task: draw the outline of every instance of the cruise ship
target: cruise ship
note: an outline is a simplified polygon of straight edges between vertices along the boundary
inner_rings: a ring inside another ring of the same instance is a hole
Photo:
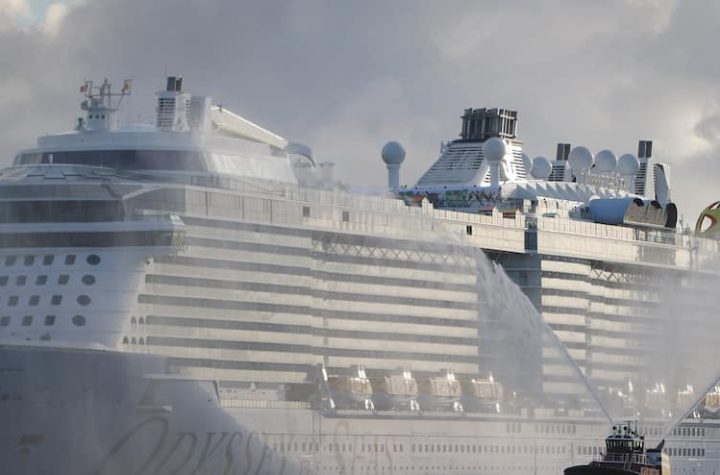
[[[709,369],[684,386],[648,371],[662,356],[649,341],[659,338],[660,309],[669,282],[687,286],[699,268],[704,285],[716,282],[718,274],[702,267],[717,255],[717,242],[682,232],[671,196],[669,166],[652,160],[652,142],[641,140],[637,156],[559,144],[556,159],[528,158],[518,137],[516,111],[484,108],[464,110],[460,136],[442,145],[440,156],[414,186],[400,186],[399,173],[406,154],[398,142],[387,143],[380,153],[388,172],[388,187],[377,193],[361,193],[333,178],[333,163],[317,161],[310,147],[289,141],[202,97],[185,92],[182,77],[170,77],[157,99],[155,124],[119,125],[116,112],[130,92],[129,80],[115,93],[108,82],[83,84],[82,116],[70,132],[39,137],[36,146],[18,153],[12,166],[0,170],[0,456],[4,473],[23,474],[427,474],[553,474],[600,456],[612,418],[636,418],[647,440],[664,438],[676,473],[710,473],[720,467],[720,393]],[[713,325],[676,330],[702,342],[714,337]]]

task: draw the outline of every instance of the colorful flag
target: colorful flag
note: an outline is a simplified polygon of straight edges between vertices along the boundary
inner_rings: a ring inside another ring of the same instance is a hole
[[[86,93],[88,90],[88,82],[85,82],[80,88],[80,93]]]

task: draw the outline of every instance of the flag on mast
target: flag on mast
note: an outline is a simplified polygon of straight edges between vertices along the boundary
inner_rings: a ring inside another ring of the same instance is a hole
[[[80,93],[87,93],[88,91],[89,86],[89,82],[87,81],[82,85],[81,85],[80,89]]]
[[[125,79],[123,83],[123,86],[121,92],[124,94],[129,94],[131,90],[131,86],[132,80],[130,79]]]

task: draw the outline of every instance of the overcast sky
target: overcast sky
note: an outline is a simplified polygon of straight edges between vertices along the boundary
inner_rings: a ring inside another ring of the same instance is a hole
[[[127,119],[151,120],[155,90],[162,87],[165,74],[181,73],[190,92],[212,95],[216,101],[291,140],[310,144],[319,160],[335,161],[338,177],[356,184],[381,185],[387,180],[378,152],[387,140],[400,140],[408,151],[400,182],[412,185],[437,157],[440,141],[457,137],[463,108],[488,106],[518,109],[520,119],[519,132],[529,155],[553,157],[558,141],[586,145],[596,152],[607,147],[618,153],[637,152],[638,139],[653,139],[655,159],[672,165],[673,197],[688,222],[693,222],[704,205],[720,199],[718,162],[720,149],[720,3],[716,0],[461,1],[225,0],[74,0],[56,3],[45,0],[0,0],[0,162],[9,162],[17,148],[32,145],[39,134],[68,129],[79,114],[79,86],[84,79],[134,79],[133,95],[122,115]]]

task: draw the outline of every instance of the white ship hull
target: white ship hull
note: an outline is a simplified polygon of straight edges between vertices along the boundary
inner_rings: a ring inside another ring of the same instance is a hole
[[[599,452],[609,424],[580,374],[589,375],[612,396],[629,381],[646,382],[654,353],[637,348],[637,341],[655,336],[653,311],[663,290],[650,279],[666,271],[686,273],[717,246],[705,248],[657,224],[668,210],[655,211],[653,224],[663,229],[641,229],[577,220],[579,202],[594,195],[596,185],[519,183],[505,202],[493,172],[493,192],[463,189],[446,190],[442,180],[487,175],[480,142],[453,141],[430,174],[426,196],[361,196],[331,188],[307,188],[292,182],[302,174],[291,167],[291,147],[282,139],[254,125],[226,117],[219,133],[210,126],[223,109],[209,109],[209,100],[185,94],[175,77],[160,95],[157,128],[113,129],[108,85],[87,95],[88,120],[73,133],[44,137],[0,174],[0,458],[7,473],[130,474],[210,473],[354,475],[560,473],[564,467],[587,462]],[[468,393],[476,404],[459,405],[456,392],[431,394],[385,388],[351,400],[354,409],[335,405],[326,387],[329,377],[347,377],[355,366],[375,382],[401,371],[405,382],[451,374],[464,384],[481,380],[505,387],[489,397]],[[720,468],[720,429],[714,421],[693,420],[669,444],[677,474],[709,472]],[[503,179],[524,177],[521,149],[511,126],[511,165]],[[649,440],[661,438],[663,421],[645,419]],[[635,399],[624,397],[615,416],[636,415]],[[602,197],[626,196],[629,192],[604,189]],[[387,163],[399,166],[402,156],[390,154]],[[715,331],[715,322],[690,336]],[[446,175],[460,161],[469,168]],[[559,199],[539,201],[537,192]]]

